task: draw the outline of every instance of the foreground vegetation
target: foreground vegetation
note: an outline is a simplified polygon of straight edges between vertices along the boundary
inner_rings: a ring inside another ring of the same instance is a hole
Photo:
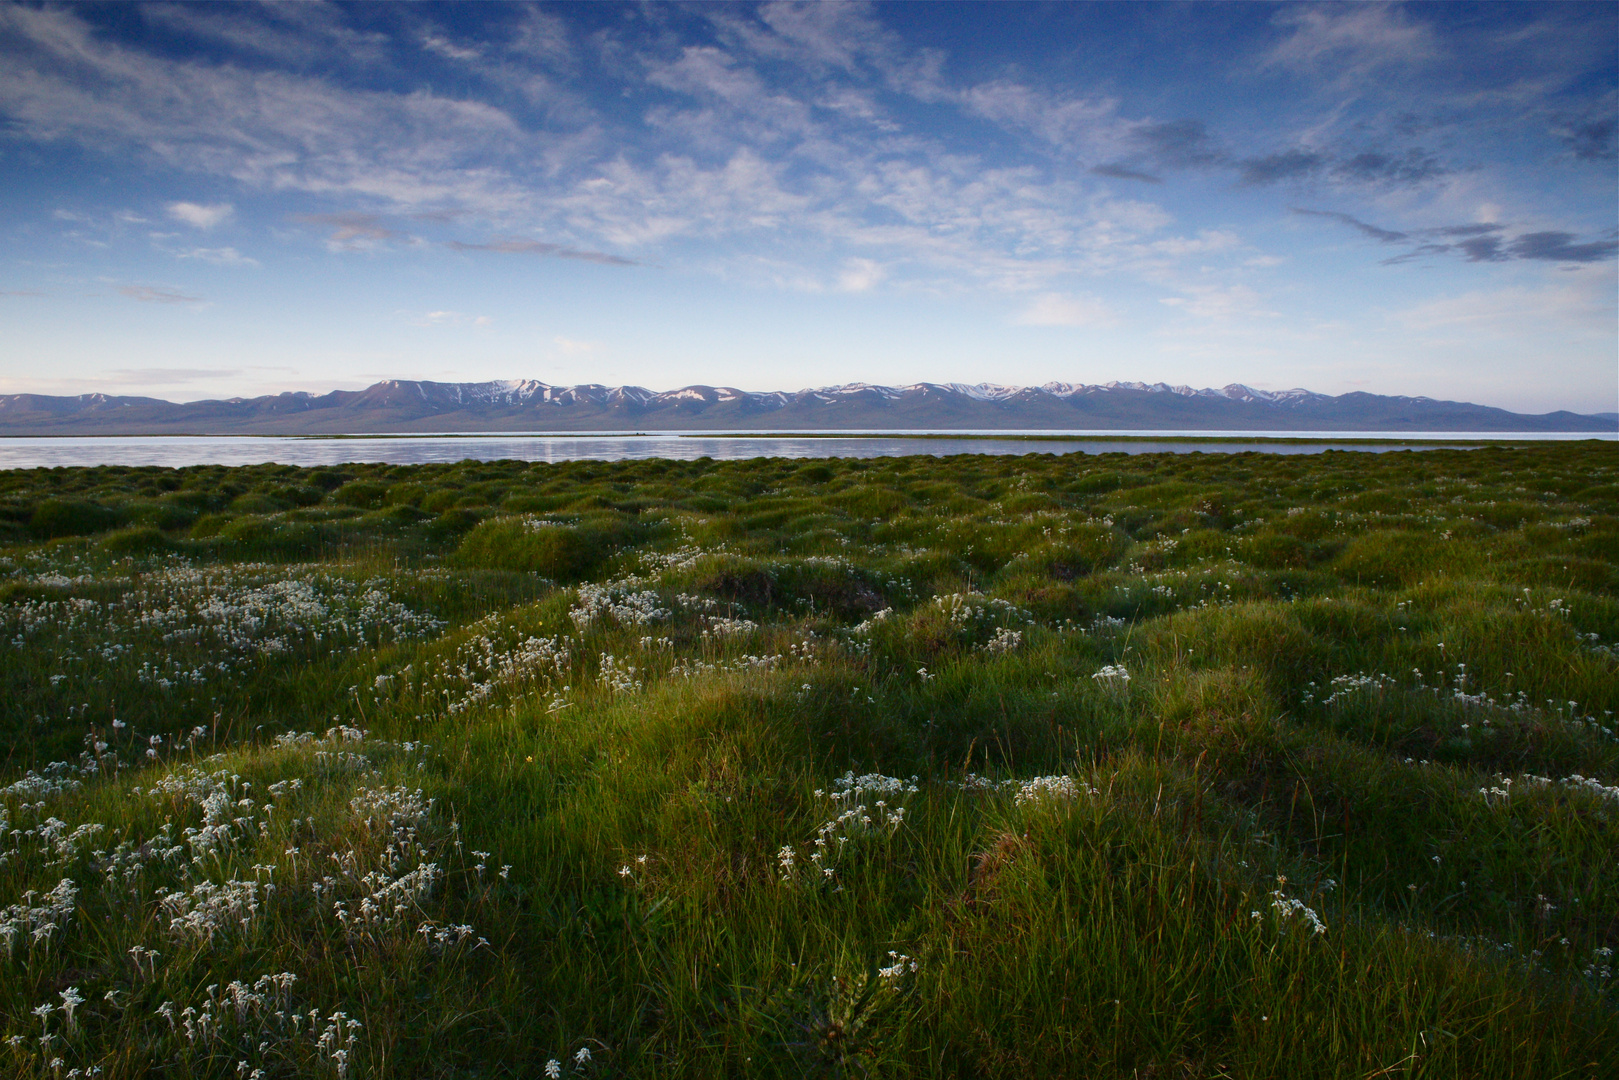
[[[863,460],[44,470],[0,473],[0,966],[0,1070],[17,1077],[792,1076],[1599,1077],[1619,1059],[1613,956],[1619,929],[1619,447],[1570,443],[1526,449],[1376,454],[955,457]]]

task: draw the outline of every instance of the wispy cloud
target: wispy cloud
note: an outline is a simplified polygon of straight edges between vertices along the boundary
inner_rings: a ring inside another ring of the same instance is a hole
[[[472,316],[459,311],[444,309],[416,313],[398,312],[412,325],[422,327],[453,326],[468,325],[479,328],[490,326],[493,321],[489,316],[483,315]]]
[[[331,230],[327,239],[327,246],[334,251],[354,252],[373,249],[380,244],[393,240],[414,241],[414,236],[385,224],[381,217],[373,213],[345,212],[324,214],[294,214],[291,219],[299,223],[326,227]]]
[[[840,291],[854,293],[869,291],[881,283],[888,275],[888,269],[874,260],[862,258],[851,258],[846,261],[837,278],[837,287]]]
[[[1469,328],[1480,330],[1495,328],[1514,331],[1524,326],[1535,326],[1543,333],[1546,328],[1573,325],[1595,333],[1611,332],[1616,308],[1610,282],[1592,278],[1542,286],[1475,290],[1419,303],[1395,314],[1395,323],[1410,329],[1427,331]]]
[[[548,242],[508,238],[479,243],[454,240],[446,242],[445,246],[453,250],[465,252],[493,252],[513,254],[531,254],[593,262],[606,265],[625,266],[641,265],[636,261],[604,252],[579,250]]]
[[[422,38],[422,49],[448,59],[464,62],[471,62],[481,59],[483,52],[477,48],[459,45],[439,34],[429,33]]]
[[[236,377],[243,373],[243,369],[166,367],[112,369],[104,373],[103,377],[110,381],[126,384],[165,385],[176,385]]]
[[[1564,142],[1572,156],[1578,160],[1594,162],[1605,162],[1619,160],[1619,119],[1611,114],[1570,119],[1565,120],[1554,127],[1554,133]]]
[[[211,229],[231,217],[234,211],[233,205],[229,203],[215,204],[201,204],[193,202],[181,201],[168,204],[167,214],[173,219],[200,229]]]
[[[1317,175],[1326,163],[1325,158],[1315,150],[1293,149],[1257,158],[1249,158],[1238,165],[1241,182],[1251,185],[1271,184],[1286,181],[1297,180]]]
[[[189,38],[235,49],[299,68],[323,62],[374,64],[383,59],[388,37],[381,32],[357,30],[344,23],[341,8],[321,0],[303,0],[297,3],[269,3],[249,5],[217,5],[186,3],[158,3],[143,5],[139,13],[144,20]]]
[[[1279,314],[1267,308],[1259,294],[1252,287],[1241,284],[1227,285],[1188,285],[1183,290],[1185,295],[1161,298],[1159,303],[1201,318],[1220,321],[1241,317],[1274,318]]]
[[[1039,296],[1013,319],[1016,324],[1033,326],[1102,327],[1114,325],[1118,321],[1115,313],[1103,300],[1094,296],[1077,296],[1048,293]]]
[[[1410,243],[1414,246],[1406,253],[1383,261],[1387,264],[1396,264],[1426,255],[1456,253],[1473,262],[1499,262],[1517,259],[1577,264],[1607,261],[1619,253],[1619,240],[1609,238],[1583,241],[1574,234],[1562,231],[1524,232],[1510,238],[1502,235],[1506,227],[1498,222],[1474,223],[1400,231],[1382,228],[1343,213],[1294,208],[1292,214],[1331,219],[1350,226],[1382,244]]]
[[[570,356],[590,355],[599,352],[602,348],[602,343],[598,341],[571,339],[560,335],[553,338],[553,343],[563,355]]]
[[[233,247],[197,248],[175,253],[180,258],[197,260],[215,265],[230,266],[260,266],[259,261],[243,255]]]
[[[1409,233],[1385,229],[1358,219],[1348,214],[1330,211],[1320,211],[1294,207],[1290,212],[1296,215],[1326,218],[1348,225],[1367,236],[1380,242],[1391,243],[1403,241],[1409,238]]]
[[[1588,263],[1609,260],[1619,251],[1619,242],[1611,239],[1585,242],[1581,242],[1572,234],[1559,231],[1545,231],[1518,235],[1508,246],[1508,250],[1515,258],[1572,263]]]
[[[1092,174],[1117,179],[1125,179],[1154,184],[1164,183],[1162,177],[1126,167],[1119,164],[1109,163],[1095,166],[1089,170]]]
[[[1208,132],[1203,121],[1195,119],[1183,119],[1171,122],[1142,124],[1132,131],[1133,139],[1143,147],[1150,158],[1166,166],[1175,168],[1206,167],[1224,163],[1228,156],[1215,142]]]
[[[142,302],[165,304],[193,304],[206,302],[203,298],[192,296],[171,289],[150,286],[127,285],[116,288],[120,294],[131,299]]]
[[[1393,4],[1346,4],[1342,5],[1302,5],[1283,8],[1275,18],[1276,25],[1289,33],[1270,50],[1265,60],[1270,65],[1313,73],[1328,72],[1339,83],[1362,77],[1379,68],[1423,63],[1436,56],[1438,49],[1431,29]]]

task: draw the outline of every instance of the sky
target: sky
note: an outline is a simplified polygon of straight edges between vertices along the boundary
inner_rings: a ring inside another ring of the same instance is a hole
[[[1534,412],[1619,410],[1619,4],[1175,4],[97,4],[0,6],[0,393],[131,394],[178,400],[362,387],[381,379],[730,386],[762,392],[848,383],[1122,381],[1420,395]]]

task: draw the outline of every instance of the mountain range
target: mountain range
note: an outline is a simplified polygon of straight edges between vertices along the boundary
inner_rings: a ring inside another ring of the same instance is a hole
[[[281,435],[471,432],[916,430],[1222,430],[1611,432],[1619,430],[1619,414],[1524,414],[1468,403],[1357,392],[1334,396],[1297,389],[1270,393],[1234,383],[1218,389],[1131,382],[1096,384],[1049,383],[1036,387],[928,382],[896,387],[858,383],[787,393],[753,393],[725,387],[691,386],[667,392],[592,384],[559,387],[532,380],[456,383],[386,380],[362,390],[315,394],[292,392],[256,397],[176,403],[153,398],[104,395],[54,396],[23,394],[0,396],[0,435],[270,434]]]

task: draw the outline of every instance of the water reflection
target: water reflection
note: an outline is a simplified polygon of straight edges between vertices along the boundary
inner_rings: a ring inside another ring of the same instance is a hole
[[[591,436],[569,435],[493,435],[351,438],[175,436],[27,438],[0,438],[0,468],[113,465],[236,465],[272,462],[303,466],[366,462],[401,464],[509,459],[540,462],[661,458],[687,460],[708,457],[716,459],[846,457],[864,458],[908,455],[1122,453],[1226,453],[1252,451],[1283,454],[1306,454],[1332,450],[1376,452],[1433,448],[1435,444],[1419,442],[1353,442],[1370,434],[1342,435],[1335,441],[1293,443],[1241,435],[1216,441],[1170,441],[1166,432],[1131,433],[1142,438],[1097,437],[1045,439],[879,436],[875,437],[764,437],[664,434]],[[1478,441],[1470,443],[1544,441],[1547,435],[1510,436],[1463,433],[1429,437]],[[1322,433],[1285,433],[1299,437],[1321,437]]]

